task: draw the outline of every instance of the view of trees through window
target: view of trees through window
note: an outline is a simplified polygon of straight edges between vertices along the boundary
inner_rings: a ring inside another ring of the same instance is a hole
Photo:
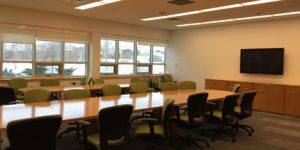
[[[77,76],[85,76],[87,71],[86,72],[87,58],[87,45],[79,43],[68,43],[53,41],[37,40],[35,50],[33,44],[17,43],[3,43],[2,50],[3,55],[2,58],[2,77],[31,77],[35,75],[54,75]]]
[[[112,74],[125,75],[140,74],[138,73],[145,74],[145,73],[152,74],[164,74],[165,58],[165,46],[162,46],[154,44],[148,44],[131,41],[122,40],[108,39],[101,39],[101,55],[100,62],[101,60],[100,71],[101,74]]]

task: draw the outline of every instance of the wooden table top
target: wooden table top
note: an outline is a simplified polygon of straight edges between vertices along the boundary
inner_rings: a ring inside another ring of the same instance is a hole
[[[13,120],[21,119],[26,118],[31,118],[48,115],[61,114],[64,122],[69,122],[84,119],[89,119],[96,118],[99,110],[108,107],[125,104],[132,104],[134,107],[134,112],[137,112],[150,109],[162,107],[164,100],[171,98],[175,98],[175,104],[181,105],[186,104],[188,96],[192,94],[201,92],[205,92],[209,93],[208,101],[213,101],[218,100],[223,98],[227,95],[234,94],[228,91],[210,90],[179,90],[177,91],[172,91],[158,92],[146,93],[128,94],[117,96],[110,96],[96,97],[81,99],[67,100],[53,101],[24,104],[6,105],[0,106],[0,131],[5,130],[7,123]]]
[[[101,90],[101,88],[106,84],[96,84],[92,85],[77,85],[71,86],[73,85],[63,86],[48,86],[34,87],[20,88],[19,91],[23,92],[27,92],[28,90],[37,89],[43,89],[47,90],[51,92],[62,92],[68,90],[74,89],[78,89],[95,90]],[[129,88],[129,84],[117,84],[122,88]]]

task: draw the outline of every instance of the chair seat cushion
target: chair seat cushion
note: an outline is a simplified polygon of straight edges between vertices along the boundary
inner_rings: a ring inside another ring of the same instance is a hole
[[[136,126],[135,131],[135,135],[138,136],[150,136],[150,129],[148,124],[140,124]],[[158,136],[164,137],[164,130],[162,126],[160,125],[155,125],[153,126],[154,128],[154,133],[157,137]]]
[[[16,99],[19,100],[24,100],[24,95],[22,94],[18,94],[17,96],[16,94]]]
[[[189,119],[188,114],[184,114],[180,115],[180,120],[185,122],[188,123],[189,123]],[[196,123],[200,123],[204,122],[204,118],[202,117],[198,118],[193,118]]]
[[[96,134],[92,134],[87,136],[87,141],[93,145],[97,146],[98,149],[100,149],[100,144],[99,135],[98,133]],[[120,139],[110,140],[108,140],[108,144],[111,145],[120,145],[125,143],[125,137],[121,137]]]
[[[241,109],[240,106],[235,106],[234,111],[239,114],[241,113]]]
[[[214,110],[213,113],[213,117],[218,118],[220,120],[222,120],[222,111],[220,110]],[[205,114],[210,115],[209,111],[208,113]]]

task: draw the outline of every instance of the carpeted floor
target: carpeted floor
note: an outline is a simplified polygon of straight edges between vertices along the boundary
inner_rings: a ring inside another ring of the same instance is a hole
[[[214,142],[210,142],[210,147],[208,148],[204,147],[204,149],[211,150],[300,150],[300,118],[270,114],[270,113],[255,112],[251,119],[245,120],[241,123],[250,125],[254,127],[256,131],[253,136],[249,136],[243,131],[238,132],[236,137],[237,141],[236,143],[232,143],[231,139],[223,135]],[[59,150],[82,150],[84,149],[83,145],[78,142],[75,138],[75,134],[69,134],[58,140],[57,146]],[[142,150],[146,149],[149,143],[136,138],[132,136],[131,137],[127,145],[123,148],[126,150]],[[200,130],[194,130],[189,130],[193,137],[198,137],[205,138],[209,140],[211,139],[208,137],[202,137],[198,134]],[[4,132],[3,136],[5,141],[2,145],[2,149],[3,148],[7,147],[8,143]],[[191,147],[183,146],[188,150],[194,150],[199,149],[192,145]],[[186,135],[186,130],[180,133],[182,136]],[[160,143],[165,145],[168,143]]]

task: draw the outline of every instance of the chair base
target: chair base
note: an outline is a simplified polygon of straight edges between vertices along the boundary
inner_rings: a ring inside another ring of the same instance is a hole
[[[221,135],[222,134],[227,136],[231,138],[232,142],[234,143],[236,142],[235,135],[235,134],[232,129],[234,129],[232,128],[236,126],[233,125],[228,124],[224,125],[223,125],[213,129],[207,129],[202,131],[202,135],[203,134],[207,132],[215,132],[217,135],[218,136],[220,137]],[[228,130],[225,129],[226,126],[231,126],[231,128]],[[215,137],[213,137],[210,139],[214,142],[215,141]]]
[[[62,135],[75,131],[76,133],[76,138],[79,139],[80,137],[80,131],[81,129],[79,124],[75,122],[73,123],[69,123],[69,125],[74,125],[71,127],[66,128],[62,133],[61,131],[57,137],[59,139],[61,139]],[[74,126],[75,125],[77,126]]]
[[[246,125],[238,124],[238,123],[234,125],[231,127],[231,130],[234,129],[237,131],[240,129],[242,129],[248,133],[248,136],[252,136],[252,135],[255,131],[253,127]]]

